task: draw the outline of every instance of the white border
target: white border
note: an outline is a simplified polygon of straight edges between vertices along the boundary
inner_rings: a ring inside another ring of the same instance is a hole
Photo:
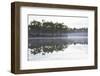
[[[21,7],[20,10],[20,19],[21,17],[20,24],[20,33],[21,31],[20,38],[20,45],[21,43],[20,48],[20,68],[21,70],[34,69],[50,68],[64,67],[68,67],[83,66],[90,66],[94,65],[94,11],[78,10],[63,9],[59,9],[59,10],[55,8],[49,8],[33,7]],[[27,30],[28,32],[27,18],[27,14],[39,14],[46,15],[44,14],[49,15],[67,15],[82,16],[87,16],[89,19],[88,34],[88,58],[84,60],[70,60],[64,61],[66,60],[56,61],[27,61],[27,56],[28,40],[28,34]]]

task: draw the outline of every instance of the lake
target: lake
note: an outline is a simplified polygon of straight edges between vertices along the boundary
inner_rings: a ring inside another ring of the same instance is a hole
[[[28,38],[28,61],[32,61],[36,60],[37,62],[37,60],[41,61],[46,60],[71,60],[75,59],[73,60],[78,59],[86,59],[88,55],[88,35],[85,31],[85,33],[69,33],[65,34],[64,32],[63,36],[59,37],[36,37]]]

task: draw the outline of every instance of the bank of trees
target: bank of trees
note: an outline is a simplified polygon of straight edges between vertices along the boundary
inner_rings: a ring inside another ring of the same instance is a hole
[[[49,32],[63,32],[67,31],[68,27],[65,25],[63,24],[65,23],[59,23],[57,22],[55,23],[51,21],[46,21],[42,20],[42,22],[41,22],[34,20],[29,24],[29,30],[35,30],[33,29],[37,30],[41,30],[42,32],[46,32],[44,31]]]
[[[86,32],[89,30],[86,28],[79,28],[81,29],[74,28],[70,28],[66,25],[63,23],[55,22],[55,23],[51,21],[47,21],[43,20],[41,22],[36,20],[34,20],[31,22],[30,23],[28,26],[28,31],[30,36],[35,35],[33,36],[37,35],[36,36],[44,35],[48,36],[47,35],[51,36],[49,35],[55,35],[55,36],[59,35],[59,37],[62,33],[75,32]]]

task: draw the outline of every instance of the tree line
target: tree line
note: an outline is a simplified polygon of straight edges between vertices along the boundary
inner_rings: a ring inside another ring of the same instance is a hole
[[[56,31],[61,32],[65,32],[78,31],[87,31],[89,29],[87,28],[78,28],[80,29],[74,28],[70,28],[66,25],[64,23],[60,23],[56,22],[55,23],[51,21],[46,21],[42,20],[42,22],[34,20],[31,22],[30,23],[28,27],[29,27],[29,30],[35,30],[33,29],[38,30],[44,30],[48,32],[48,31],[51,32],[58,32]]]
[[[57,34],[61,35],[61,33],[75,32],[87,32],[88,30],[88,28],[70,28],[66,25],[63,23],[55,22],[42,20],[41,22],[36,20],[33,20],[33,22],[32,20],[28,26],[28,32],[30,36],[35,35],[33,36],[37,35],[36,36],[40,35],[38,36],[42,35],[40,36],[47,35],[45,36],[50,35],[48,36],[53,35],[57,36]],[[47,33],[47,34],[46,35],[46,33]]]

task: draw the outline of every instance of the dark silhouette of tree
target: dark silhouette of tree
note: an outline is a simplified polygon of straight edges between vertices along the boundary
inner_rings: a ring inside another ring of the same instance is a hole
[[[45,37],[46,36],[52,36],[50,37],[55,36],[62,36],[62,33],[75,32],[88,32],[88,28],[70,28],[66,25],[63,23],[59,23],[57,22],[55,23],[51,21],[47,21],[43,20],[41,22],[39,21],[34,20],[31,22],[30,23],[28,26],[29,31],[28,29],[29,38],[30,37],[37,36],[37,37],[41,36]]]

